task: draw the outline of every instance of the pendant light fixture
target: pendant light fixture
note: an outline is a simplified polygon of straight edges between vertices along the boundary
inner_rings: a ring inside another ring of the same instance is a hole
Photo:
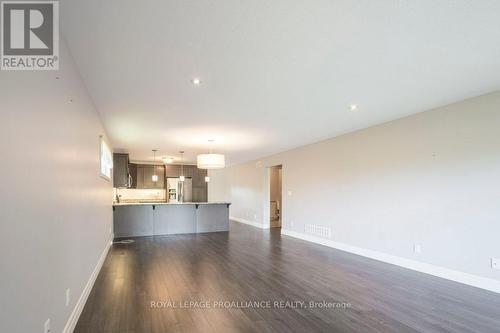
[[[207,141],[209,141],[210,148],[208,154],[201,154],[197,156],[197,167],[201,169],[220,169],[225,167],[225,156],[222,154],[216,154],[212,153],[212,145],[214,141],[215,140],[211,139]]]
[[[156,183],[158,180],[158,175],[156,173],[156,164],[155,166],[156,160],[156,154],[157,150],[152,150],[154,154],[153,164],[153,168],[154,172],[152,176],[152,181]]]
[[[183,159],[184,151],[180,151],[181,157],[181,174],[179,178],[180,181],[183,182],[185,181],[185,177],[183,171]]]

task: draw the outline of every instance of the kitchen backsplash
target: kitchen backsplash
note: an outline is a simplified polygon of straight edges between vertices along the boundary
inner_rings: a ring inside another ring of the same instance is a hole
[[[166,201],[166,191],[163,189],[119,189],[115,188],[114,191],[115,202],[117,193],[120,197],[120,202],[126,202],[149,201]]]

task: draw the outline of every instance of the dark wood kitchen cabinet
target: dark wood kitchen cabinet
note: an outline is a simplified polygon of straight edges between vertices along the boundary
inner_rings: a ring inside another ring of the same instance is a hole
[[[113,186],[116,188],[125,188],[130,186],[129,175],[130,177],[129,166],[129,154],[115,153],[113,156]]]
[[[163,189],[165,186],[165,171],[164,166],[158,166],[138,164],[136,165],[137,171],[137,187],[135,188],[142,189]],[[158,181],[153,183],[152,177],[155,173],[158,177]]]
[[[156,188],[161,189],[165,188],[165,167],[162,165],[157,165],[156,167],[155,165],[156,173],[157,177],[158,175],[158,181],[155,183],[153,183],[153,188]]]
[[[167,178],[178,178],[181,174],[181,168],[183,171],[183,175],[187,178],[192,178],[192,198],[193,202],[203,202],[207,201],[208,193],[207,188],[207,184],[205,180],[205,176],[207,176],[207,170],[203,169],[199,169],[194,165],[184,165],[183,168],[179,165],[167,165],[165,173]]]
[[[130,163],[129,166],[129,170],[131,177],[131,184],[130,188],[136,189],[138,184],[137,183],[137,164]]]

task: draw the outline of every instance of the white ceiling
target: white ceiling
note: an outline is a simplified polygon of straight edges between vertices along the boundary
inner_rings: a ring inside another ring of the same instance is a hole
[[[190,161],[196,154],[207,150],[207,138],[215,138],[214,151],[225,153],[230,164],[243,162],[488,92],[500,89],[500,1],[441,0],[387,1],[256,0],[248,1],[224,0],[85,0],[62,0],[62,32],[102,118],[114,147],[129,150],[133,160],[152,159],[151,149],[158,148],[161,156],[174,155],[182,148]],[[201,77],[202,85],[196,88],[190,81],[194,77]],[[359,104],[358,111],[348,111],[351,103]]]

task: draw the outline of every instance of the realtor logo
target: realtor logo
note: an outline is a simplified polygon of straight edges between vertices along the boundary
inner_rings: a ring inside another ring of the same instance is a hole
[[[1,50],[0,61],[2,70],[59,70],[59,14],[58,1],[1,1]]]

